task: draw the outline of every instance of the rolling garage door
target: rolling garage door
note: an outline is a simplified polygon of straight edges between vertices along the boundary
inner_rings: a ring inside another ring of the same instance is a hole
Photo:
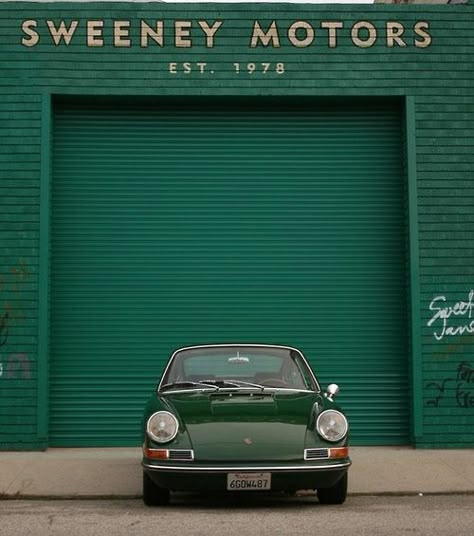
[[[56,102],[54,116],[52,212],[50,439],[51,446],[100,446],[139,445],[142,406],[151,393],[167,355],[178,346],[210,342],[271,342],[298,346],[308,355],[324,386],[334,380],[342,386],[339,400],[350,417],[354,444],[399,444],[408,441],[406,257],[405,198],[403,168],[401,110],[396,102],[379,101],[349,103],[278,100],[204,100],[196,101],[130,101]]]

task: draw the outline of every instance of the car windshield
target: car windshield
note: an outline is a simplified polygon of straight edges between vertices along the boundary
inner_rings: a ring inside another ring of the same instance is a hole
[[[160,389],[173,387],[184,388],[214,386],[226,388],[258,388],[265,387],[305,390],[318,390],[317,384],[305,360],[300,352],[294,349],[277,347],[239,346],[211,346],[188,348],[176,352],[160,383]]]

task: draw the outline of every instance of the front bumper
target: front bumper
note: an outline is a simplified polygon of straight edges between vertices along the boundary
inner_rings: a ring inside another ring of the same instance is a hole
[[[349,458],[332,461],[317,462],[305,462],[290,464],[203,464],[192,462],[184,464],[160,463],[144,458],[142,464],[144,470],[158,486],[172,490],[181,491],[221,491],[226,489],[228,473],[271,473],[271,491],[295,491],[301,489],[313,489],[330,487],[336,484],[346,473],[351,463]]]

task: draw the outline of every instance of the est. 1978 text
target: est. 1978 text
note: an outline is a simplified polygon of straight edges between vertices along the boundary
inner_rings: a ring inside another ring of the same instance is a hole
[[[278,75],[284,74],[286,70],[285,63],[279,62],[235,62],[228,66],[224,66],[225,71],[234,73],[235,74],[246,74],[250,75],[255,74],[269,74],[274,73]],[[170,62],[168,65],[169,74],[176,74],[180,73],[189,74],[194,73],[203,74],[207,73],[212,75],[216,73],[216,69],[210,67],[207,62]],[[219,72],[224,68],[220,65]]]

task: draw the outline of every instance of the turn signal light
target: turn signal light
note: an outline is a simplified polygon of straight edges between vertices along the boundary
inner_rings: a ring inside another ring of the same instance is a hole
[[[166,449],[154,449],[146,447],[144,447],[143,450],[144,456],[148,458],[153,459],[167,460],[169,457],[169,451]]]
[[[329,451],[329,458],[345,458],[349,456],[349,447],[338,447],[336,448],[330,448]]]

